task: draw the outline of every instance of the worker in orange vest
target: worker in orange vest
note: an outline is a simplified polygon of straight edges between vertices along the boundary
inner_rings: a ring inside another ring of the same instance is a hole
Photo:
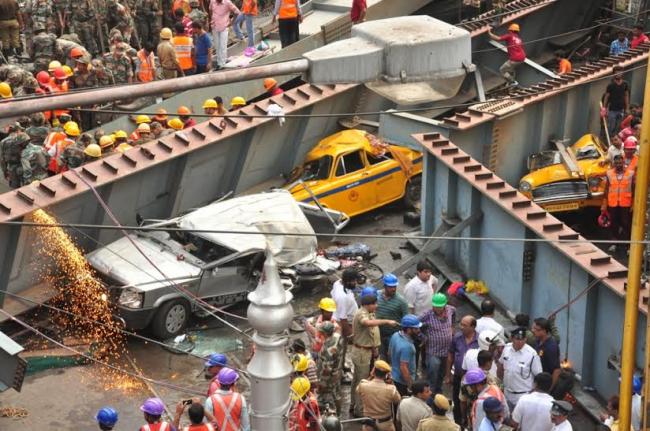
[[[161,421],[161,417],[165,410],[164,402],[158,398],[148,398],[139,409],[144,413],[144,418],[147,423],[140,428],[140,431],[171,431],[172,429],[171,424],[165,421]]]
[[[637,152],[638,140],[635,136],[630,136],[625,139],[623,146],[623,153],[624,157],[623,159],[624,165],[626,169],[628,168],[632,170],[636,171],[638,160]]]
[[[205,409],[205,413],[209,420],[213,425],[218,426],[220,431],[250,431],[250,426],[246,401],[242,394],[234,391],[235,384],[239,378],[239,374],[234,370],[224,366],[217,375],[217,380],[220,387],[210,396],[206,400],[204,405]]]
[[[607,171],[604,198],[601,207],[601,217],[605,216],[608,221],[603,227],[609,226],[612,240],[629,241],[630,235],[635,176],[635,169],[630,167],[626,167],[622,155],[616,155],[613,159],[613,167]],[[608,251],[614,254],[617,250],[617,245],[613,244]]]
[[[51,80],[50,78],[49,87],[52,94],[60,93],[64,93],[68,92],[68,77],[66,71],[62,67],[57,67],[53,72]],[[54,110],[54,117],[57,118],[62,114],[70,112],[67,110]]]
[[[179,64],[185,76],[193,74],[195,68],[193,58],[194,60],[194,50],[193,39],[186,35],[185,28],[182,23],[177,22],[174,26],[174,30],[176,35],[172,38],[171,42],[174,48]]]
[[[195,126],[197,124],[196,122],[191,116],[192,113],[190,109],[185,106],[180,106],[177,111],[177,113],[179,117],[183,124],[183,129]]]
[[[320,427],[320,413],[317,399],[311,391],[311,385],[309,381],[306,377],[296,377],[291,384],[291,393],[293,404],[289,417],[289,431],[318,431]]]
[[[253,27],[253,18],[258,15],[258,7],[257,0],[243,0],[240,14],[235,19],[232,25],[234,31],[237,38],[243,40],[243,35],[241,31],[241,25],[242,21],[245,22],[248,42],[246,46],[250,48],[254,47],[254,37],[255,35]]]
[[[64,147],[62,142],[67,137],[64,131],[65,124],[73,120],[69,114],[62,114],[57,120],[59,123],[59,127],[53,128],[44,141],[44,148],[48,154],[57,154],[57,157],[50,156],[50,160],[48,166],[48,172],[53,175],[59,172],[58,161],[58,157],[62,152]]]
[[[150,41],[146,41],[143,48],[137,52],[136,63],[136,76],[139,82],[150,82],[156,79],[156,69],[154,53],[155,47]]]
[[[63,157],[65,150],[68,146],[75,145],[81,133],[78,124],[73,121],[68,121],[63,125],[64,137],[58,136],[55,144],[50,146],[48,153],[50,157],[50,162],[48,168],[49,171],[55,174],[62,172],[63,170],[67,170],[65,163],[66,159]],[[71,166],[75,168],[79,166]]]
[[[275,25],[276,19],[279,19],[278,26],[279,34],[282,48],[291,45],[299,40],[299,23],[302,23],[302,15],[300,1],[298,0],[276,0],[272,21]]]
[[[177,404],[175,415],[173,421],[174,428],[179,431],[215,431],[215,427],[209,423],[203,423],[205,412],[203,405],[198,402],[198,400],[187,400],[192,402],[189,405],[182,401]],[[189,417],[191,424],[181,428],[180,425],[180,419],[187,406],[188,419]]]
[[[560,75],[572,72],[572,65],[570,61],[566,57],[564,51],[559,50],[555,52],[555,60],[557,61],[558,65],[557,73]]]

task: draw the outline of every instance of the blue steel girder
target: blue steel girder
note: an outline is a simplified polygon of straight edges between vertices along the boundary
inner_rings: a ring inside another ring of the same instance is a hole
[[[603,397],[609,396],[616,385],[617,373],[605,372],[608,357],[618,354],[620,348],[627,269],[584,238],[531,201],[465,152],[438,133],[413,134],[414,139],[423,146],[425,155],[423,178],[422,227],[425,233],[433,232],[442,222],[442,214],[453,214],[462,219],[473,213],[482,212],[483,216],[480,222],[463,232],[459,239],[444,249],[445,263],[463,270],[467,278],[484,280],[489,287],[491,297],[512,312],[525,312],[532,316],[547,316],[574,299],[570,307],[562,309],[556,316],[562,340],[562,357],[568,357],[582,377],[582,384],[595,386]],[[642,313],[638,328],[645,328],[646,291],[638,303]],[[639,330],[638,363],[642,363],[644,333]],[[535,259],[529,263],[524,261],[525,252],[531,252]],[[592,281],[597,282],[588,292],[583,292]]]

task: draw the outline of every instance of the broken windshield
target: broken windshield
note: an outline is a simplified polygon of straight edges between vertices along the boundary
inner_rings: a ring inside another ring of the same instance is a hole
[[[595,146],[590,145],[577,149],[575,155],[577,160],[599,159],[601,155]]]
[[[529,170],[532,171],[538,170],[548,166],[561,163],[561,157],[559,151],[547,151],[539,153],[530,156],[529,161]]]
[[[332,164],[333,157],[329,156],[325,156],[321,158],[307,162],[303,166],[302,173],[300,179],[304,181],[311,181],[324,180],[328,178]]]

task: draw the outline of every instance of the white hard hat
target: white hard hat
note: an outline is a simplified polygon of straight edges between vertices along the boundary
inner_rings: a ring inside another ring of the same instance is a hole
[[[479,334],[478,339],[479,350],[488,350],[491,345],[503,346],[504,342],[496,331],[490,330],[484,330]]]

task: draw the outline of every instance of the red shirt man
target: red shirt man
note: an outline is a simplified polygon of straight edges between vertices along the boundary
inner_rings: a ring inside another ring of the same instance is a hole
[[[365,21],[367,8],[366,0],[353,0],[351,11],[351,19],[353,24],[356,24]]]
[[[507,49],[508,55],[509,60],[515,62],[522,62],[526,59],[526,55],[523,46],[523,42],[519,35],[520,34],[516,31],[509,30],[507,33],[499,37],[499,41],[505,41],[507,45]]]
[[[643,26],[639,24],[638,24],[634,26],[633,33],[633,37],[630,44],[631,48],[633,49],[637,47],[641,44],[643,43],[650,42],[650,38],[646,35],[643,32]]]

